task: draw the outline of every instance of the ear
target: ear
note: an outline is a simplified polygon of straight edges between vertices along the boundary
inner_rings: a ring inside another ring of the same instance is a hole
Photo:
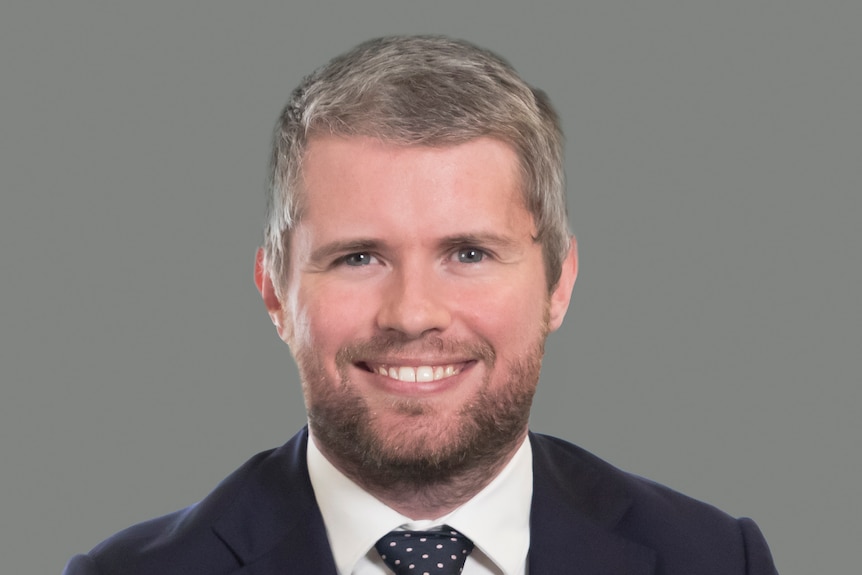
[[[570,303],[572,291],[576,280],[578,268],[577,243],[575,237],[572,235],[568,253],[562,264],[561,274],[559,279],[550,296],[549,323],[549,330],[554,331],[558,329],[562,323]]]
[[[284,310],[282,304],[277,295],[270,275],[265,265],[264,249],[261,246],[256,253],[254,273],[254,281],[272,321],[283,340],[285,336],[284,325]]]

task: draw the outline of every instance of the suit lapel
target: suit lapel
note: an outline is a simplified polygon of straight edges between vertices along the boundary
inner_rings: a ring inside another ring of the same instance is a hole
[[[625,514],[632,502],[624,487],[613,477],[592,464],[580,451],[570,450],[559,441],[542,436],[530,434],[533,456],[534,484],[531,517],[531,542],[529,556],[530,575],[549,575],[559,573],[577,573],[581,575],[595,575],[611,573],[624,573],[628,575],[650,575],[655,569],[655,553],[650,549],[627,539],[614,532],[615,527]]]
[[[318,509],[308,474],[306,460],[307,430],[304,429],[285,445],[275,451],[242,486],[237,497],[228,510],[214,525],[214,531],[236,556],[242,566],[234,575],[271,575],[289,573],[311,573],[323,575],[335,575],[336,571],[323,520]]]

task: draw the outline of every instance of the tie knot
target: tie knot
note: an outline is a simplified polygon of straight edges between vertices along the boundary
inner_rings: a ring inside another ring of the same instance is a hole
[[[471,540],[445,524],[439,531],[393,531],[381,538],[375,546],[384,561],[396,575],[456,575],[461,573],[467,557],[474,547]]]

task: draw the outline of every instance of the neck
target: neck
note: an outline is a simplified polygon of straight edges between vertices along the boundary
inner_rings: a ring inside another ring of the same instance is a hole
[[[335,457],[319,442],[314,442],[323,455],[341,472],[359,486],[389,507],[413,520],[436,519],[445,515],[456,509],[468,501],[493,481],[510,461],[522,444],[527,432],[521,434],[494,457],[486,457],[450,476],[433,481],[427,481],[408,472],[403,474],[401,478],[392,478],[396,475],[390,470],[379,473],[358,467]]]

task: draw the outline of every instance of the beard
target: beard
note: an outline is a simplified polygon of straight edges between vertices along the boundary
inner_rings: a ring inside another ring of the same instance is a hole
[[[475,473],[486,475],[490,469],[504,462],[517,446],[527,430],[530,409],[539,377],[547,329],[543,329],[533,346],[522,355],[508,362],[494,380],[496,357],[491,344],[448,341],[435,337],[409,342],[410,351],[432,349],[436,352],[467,353],[485,365],[487,374],[478,389],[454,411],[436,400],[417,398],[393,398],[381,406],[373,407],[351,382],[348,374],[355,358],[379,357],[408,349],[408,343],[396,337],[378,337],[343,348],[336,354],[337,382],[327,375],[321,358],[309,346],[295,353],[302,379],[310,428],[317,444],[330,461],[356,482],[368,488],[406,490],[449,484]]]

